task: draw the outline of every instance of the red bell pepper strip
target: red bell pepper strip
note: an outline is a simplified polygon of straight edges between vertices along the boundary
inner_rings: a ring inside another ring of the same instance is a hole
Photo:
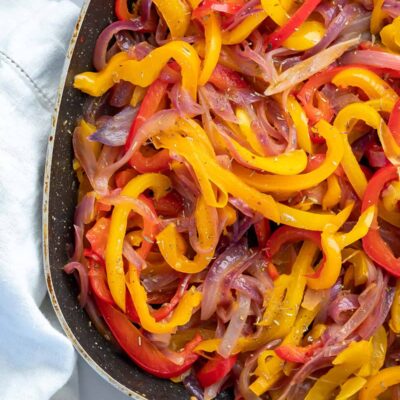
[[[188,370],[199,357],[193,351],[194,349],[202,339],[200,335],[196,335],[193,340],[189,342],[181,353],[184,359],[183,365],[177,365],[165,355],[133,325],[127,316],[109,304],[98,299],[96,303],[102,316],[119,344],[127,354],[139,367],[153,375],[162,378],[171,378],[176,377]]]
[[[261,249],[265,248],[267,241],[270,236],[271,232],[270,225],[268,219],[264,218],[262,220],[254,224],[254,226],[258,242],[259,248]]]
[[[379,227],[376,213],[373,222],[367,234],[362,240],[364,250],[369,257],[388,272],[396,277],[400,277],[400,259],[395,257],[388,244],[384,241],[379,232]],[[366,189],[362,203],[362,212],[372,205],[378,205],[381,192],[389,182],[399,179],[397,168],[392,165],[379,169],[373,176],[369,182]]]
[[[222,379],[226,377],[232,369],[235,364],[237,360],[237,355],[232,355],[225,359],[221,355],[217,354],[204,365],[197,374],[198,381],[204,389],[218,382]]]
[[[294,243],[300,241],[309,240],[313,242],[321,249],[321,233],[319,232],[296,228],[288,226],[280,226],[271,236],[266,245],[266,253],[268,258],[271,259],[280,249],[284,244],[289,243]]]
[[[400,145],[400,98],[396,103],[390,115],[389,121],[388,122],[388,126],[391,132],[397,143],[398,144]]]
[[[279,346],[275,349],[275,353],[282,359],[289,362],[299,363],[303,364],[308,361],[315,351],[323,346],[323,344],[321,340],[316,341],[316,342],[304,347],[294,345],[290,344],[283,344]]]
[[[311,14],[319,4],[322,0],[305,0],[304,2],[296,11],[286,24],[279,28],[274,32],[266,38],[266,43],[267,49],[271,50],[280,47],[285,40],[292,34],[296,31],[296,30]]]
[[[95,225],[86,233],[86,238],[89,242],[93,251],[99,255],[99,256],[104,257],[105,250],[108,238],[108,233],[110,225],[110,218],[103,217],[96,221]]]
[[[133,18],[134,17],[129,11],[127,0],[115,0],[115,6],[114,10],[118,20],[123,21],[129,20]]]
[[[267,268],[267,272],[270,278],[274,281],[279,278],[280,275],[279,272],[276,267],[272,262],[268,262]]]
[[[116,173],[115,176],[115,183],[117,188],[122,188],[132,179],[136,176],[137,176],[137,172],[133,169],[130,168]]]
[[[143,240],[140,247],[136,252],[144,259],[146,259],[148,255],[152,248],[155,241],[155,237],[158,232],[157,226],[158,225],[147,219],[144,219],[143,224]],[[153,200],[148,197],[144,195],[140,195],[139,198],[142,201],[147,205],[154,214],[156,213],[154,206]]]
[[[175,217],[180,214],[183,209],[183,201],[181,196],[176,192],[172,191],[165,196],[157,200],[154,200],[154,207],[156,211],[157,215],[160,215],[164,217]]]
[[[231,69],[220,64],[217,64],[209,80],[209,82],[216,86],[219,90],[224,91],[231,90],[232,88],[241,89],[245,89],[249,87],[242,75],[235,71],[231,70]]]
[[[160,79],[158,79],[150,85],[144,98],[141,104],[138,112],[131,126],[125,146],[126,150],[130,147],[135,136],[139,128],[143,125],[145,121],[158,111],[160,104],[165,96],[168,84]],[[152,172],[158,172],[169,169],[169,165],[170,159],[168,150],[164,149],[150,157],[143,156],[139,150],[134,153],[130,161],[131,166],[141,173]]]
[[[88,274],[90,286],[92,291],[95,296],[105,302],[111,304],[115,304],[108,287],[107,278],[104,259],[100,256],[93,250],[85,249],[84,251],[84,255],[88,260]]]
[[[192,19],[199,19],[210,14],[212,11],[224,13],[233,15],[237,13],[245,4],[245,0],[223,0],[225,1],[217,0],[204,0],[200,6],[193,10],[192,15]]]

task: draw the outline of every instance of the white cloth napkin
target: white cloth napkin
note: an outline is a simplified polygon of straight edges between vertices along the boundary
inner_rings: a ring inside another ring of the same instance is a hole
[[[66,337],[54,329],[39,309],[46,292],[42,268],[41,245],[41,211],[43,170],[47,140],[51,127],[51,119],[60,75],[71,34],[79,13],[82,0],[0,0],[0,248],[0,399],[5,400],[48,400],[68,381],[74,368],[75,358],[73,347]]]

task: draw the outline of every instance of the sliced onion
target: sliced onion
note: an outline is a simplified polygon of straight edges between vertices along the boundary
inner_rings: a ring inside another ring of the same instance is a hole
[[[339,13],[332,21],[329,25],[325,34],[323,38],[313,47],[305,52],[303,56],[303,59],[307,58],[316,54],[320,52],[336,40],[342,31],[346,26],[350,25],[357,15],[361,13],[362,9],[359,5],[355,4],[346,4]],[[359,35],[361,31],[357,31],[357,35]]]
[[[130,82],[120,80],[120,82],[116,83],[113,87],[110,94],[109,103],[112,107],[121,108],[128,106],[132,98],[134,90],[134,85]]]
[[[225,276],[231,271],[244,263],[249,253],[246,245],[242,243],[229,246],[211,265],[207,274],[203,287],[203,295],[201,307],[201,320],[208,320],[215,311],[218,304],[218,300]]]
[[[210,109],[218,116],[224,120],[232,122],[237,123],[237,119],[234,112],[229,100],[226,95],[216,90],[212,84],[207,84],[200,88],[199,87],[199,91],[207,103]]]
[[[243,328],[246,323],[247,317],[249,316],[251,300],[248,296],[239,292],[237,299],[237,304],[234,312],[220,344],[218,352],[222,357],[226,358],[230,356],[238,340],[241,335]]]
[[[192,97],[188,92],[184,90],[180,84],[175,84],[171,89],[169,93],[170,98],[173,106],[178,112],[181,117],[188,117],[192,118],[196,116],[204,113],[203,109],[198,103],[194,101]]]
[[[75,225],[74,226],[74,252],[71,258],[71,261],[80,261],[82,257],[83,253],[83,228],[79,226]]]
[[[399,15],[400,17],[400,4],[398,0],[385,0],[383,4],[382,9],[389,14],[392,18],[397,18]]]
[[[186,389],[189,393],[191,395],[197,400],[204,400],[204,391],[201,387],[196,377],[192,372],[191,374],[184,378],[183,383]]]
[[[353,311],[359,307],[358,299],[358,295],[341,292],[336,298],[330,305],[328,311],[329,316],[338,324],[344,324],[348,320],[350,316],[348,313]]]
[[[95,179],[92,186],[99,194],[107,194],[108,190],[108,183],[110,178],[114,173],[128,162],[136,150],[137,152],[147,139],[163,130],[168,130],[174,126],[179,116],[175,110],[164,110],[157,113],[143,124],[138,130],[136,136],[127,152],[116,162],[108,166],[97,171]]]
[[[324,302],[327,296],[329,296],[329,290],[315,290],[308,288],[307,288],[306,292],[305,292],[302,304],[302,307],[308,310],[313,310],[318,306]]]
[[[215,399],[223,386],[229,377],[229,373],[228,375],[224,377],[224,378],[210,386],[204,389],[204,400],[211,400]]]
[[[137,253],[127,240],[124,240],[123,247],[123,255],[128,262],[132,265],[136,267],[139,272],[146,268],[146,263],[144,259]]]
[[[231,288],[236,290],[241,293],[246,295],[252,300],[259,305],[261,305],[263,301],[263,295],[265,291],[262,284],[255,278],[251,276],[241,274],[231,281]]]
[[[367,340],[374,335],[379,326],[383,325],[390,311],[391,306],[393,302],[394,296],[394,289],[385,287],[383,295],[383,299],[376,305],[373,311],[366,319],[360,327],[357,332],[361,338]],[[387,282],[387,279],[384,280]]]
[[[242,200],[238,198],[233,197],[229,197],[229,203],[231,204],[243,214],[248,217],[253,218],[255,215],[253,211],[250,206],[249,206]]]
[[[67,274],[71,274],[77,272],[78,276],[77,279],[80,287],[79,302],[82,308],[85,306],[88,298],[88,289],[89,285],[88,274],[87,268],[81,263],[76,261],[72,261],[64,266],[64,270]]]
[[[351,64],[362,64],[370,66],[381,67],[389,69],[396,71],[400,70],[400,55],[395,54],[382,51],[370,50],[355,50],[343,56],[339,63],[344,65]]]
[[[385,285],[381,270],[378,270],[377,278],[376,282],[372,283],[359,295],[358,300],[360,306],[348,320],[338,331],[330,341],[331,342],[339,342],[343,341],[351,335],[367,318],[372,312],[377,304],[383,297]]]
[[[95,177],[97,166],[97,162],[96,157],[91,144],[89,140],[83,135],[80,127],[78,127],[74,130],[72,139],[75,157],[79,162],[80,165],[83,169],[93,188],[95,185]]]
[[[111,118],[98,130],[90,136],[89,135],[89,140],[102,143],[106,145],[114,147],[119,146],[123,146],[125,143],[131,126],[133,121],[137,114],[139,108],[135,108],[128,106]]]
[[[359,39],[355,38],[332,46],[309,58],[288,69],[278,76],[277,80],[266,89],[265,95],[270,96],[279,93],[296,85],[311,77],[318,72],[326,68],[344,54],[345,52],[359,43]]]
[[[95,196],[93,192],[90,192],[85,194],[77,206],[75,210],[74,219],[74,225],[83,229],[84,225],[92,222],[94,216]]]
[[[248,17],[259,11],[260,11],[260,4],[259,0],[251,0],[247,2],[246,2],[244,6],[239,10],[235,13],[233,20],[229,23],[229,25],[224,26],[224,31],[229,31],[233,29]]]

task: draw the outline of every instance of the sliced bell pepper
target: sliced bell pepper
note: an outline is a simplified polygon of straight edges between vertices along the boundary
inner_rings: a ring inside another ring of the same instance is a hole
[[[299,363],[304,364],[310,357],[310,356],[314,351],[322,346],[322,342],[317,341],[314,343],[304,347],[298,346],[291,344],[283,344],[279,346],[275,349],[275,353],[282,359],[288,362]]]
[[[155,242],[155,238],[157,231],[157,226],[158,225],[147,219],[144,219],[142,236],[143,238],[141,245],[137,252],[143,259],[146,259],[148,255],[151,250],[153,245]],[[147,205],[154,214],[156,213],[152,199],[143,195],[140,195],[139,198],[141,200]]]
[[[332,82],[335,85],[340,87],[347,88],[350,86],[360,88],[371,99],[387,98],[392,101],[397,101],[399,97],[389,84],[382,79],[374,72],[370,70],[359,67],[349,67],[339,72],[333,77]]]
[[[257,27],[259,25],[267,18],[267,14],[263,11],[258,11],[253,14],[248,16],[247,18],[234,28],[229,31],[223,31],[222,36],[222,44],[227,45],[231,45],[238,44],[244,41]]]
[[[199,19],[209,15],[213,12],[217,12],[235,15],[245,4],[245,0],[226,0],[222,1],[218,0],[203,0],[201,4],[197,7],[195,7],[192,13],[192,18],[196,18]]]
[[[395,257],[388,244],[384,241],[379,232],[379,227],[376,213],[372,225],[367,234],[362,240],[364,250],[371,259],[382,267],[388,272],[396,277],[400,277],[400,259]],[[380,195],[386,184],[394,180],[399,179],[397,170],[395,166],[388,166],[382,168],[377,171],[369,182],[362,202],[362,212],[372,205],[378,205]]]
[[[400,333],[400,280],[397,280],[396,285],[395,295],[394,298],[391,308],[391,318],[389,322],[390,329],[395,333],[398,334]]]
[[[262,220],[254,224],[254,226],[257,238],[259,249],[264,249],[269,238],[271,233],[271,230],[269,222],[267,219],[263,218]]]
[[[294,125],[296,129],[298,143],[300,148],[312,155],[313,150],[309,132],[308,121],[307,117],[303,109],[297,101],[293,95],[289,95],[287,101],[287,108]]]
[[[129,320],[124,314],[116,309],[111,305],[98,299],[96,303],[105,321],[118,342],[132,360],[144,370],[155,376],[162,378],[169,378],[176,377],[187,371],[199,357],[193,352],[194,347],[201,341],[201,337],[197,336],[190,342],[186,345],[184,350],[180,353],[183,357],[184,361],[179,365],[172,361],[153,345]]]
[[[386,391],[389,388],[400,383],[400,366],[395,366],[383,369],[375,375],[370,377],[367,381],[366,385],[362,389],[359,396],[359,400],[373,400],[377,399],[379,395]]]
[[[112,57],[103,70],[99,72],[87,72],[76,75],[74,81],[74,87],[92,96],[97,97],[102,95],[116,83],[121,79],[143,87],[147,87],[159,77],[161,71],[172,57],[181,67],[182,79],[182,86],[195,100],[197,93],[197,89],[200,61],[196,51],[191,45],[183,41],[172,41],[164,45],[155,49],[140,61],[129,59],[128,55],[124,52],[118,53]]]
[[[306,21],[300,25],[298,29],[293,32],[283,43],[283,46],[291,50],[298,51],[304,51],[309,49],[313,47],[324,37],[326,30],[324,26],[321,22],[310,20],[312,21]]]
[[[261,0],[261,4],[264,10],[270,19],[271,18],[278,26],[282,26],[284,25],[289,21],[290,17],[287,11],[289,11],[288,10],[284,8],[281,1],[279,0]]]
[[[237,361],[237,355],[233,355],[228,357],[229,358],[224,358],[217,353],[212,359],[208,360],[206,364],[201,368],[197,374],[197,378],[199,382],[202,386],[204,388],[208,387],[220,381],[228,375]]]
[[[125,285],[125,275],[122,257],[122,251],[124,238],[126,233],[127,221],[131,209],[130,205],[121,204],[114,207],[112,215],[106,250],[106,263],[108,284],[113,298],[118,306],[124,311],[125,309],[125,296],[126,292]],[[132,179],[125,187],[120,195],[136,198],[143,192],[148,189],[152,190],[156,198],[164,196],[170,188],[170,180],[166,176],[159,174],[144,174]]]
[[[391,24],[386,24],[380,32],[380,35],[382,43],[393,52],[400,52],[400,18],[398,17],[393,20]]]
[[[294,192],[314,187],[329,177],[337,168],[343,156],[344,150],[344,136],[335,128],[325,121],[321,120],[314,127],[319,134],[326,139],[327,147],[328,147],[325,159],[319,167],[312,171],[294,176],[284,176],[264,175],[233,164],[233,172],[238,176],[246,183],[264,192]]]
[[[322,0],[305,0],[304,2],[296,11],[286,23],[266,38],[266,45],[267,49],[275,49],[281,46],[284,41],[291,35],[302,25],[315,9],[319,4]]]
[[[176,39],[184,37],[190,23],[190,18],[191,12],[188,6],[184,0],[153,0],[153,1],[160,13],[164,19],[170,31],[172,39]]]
[[[139,317],[141,326],[149,332],[158,334],[169,333],[173,333],[178,326],[182,326],[189,322],[192,316],[193,310],[200,305],[202,294],[193,287],[186,292],[183,296],[176,308],[172,313],[168,321],[164,322],[157,322],[155,318],[151,313],[148,307],[147,300],[147,294],[144,288],[141,284],[138,272],[135,268],[130,268],[130,269],[127,275],[127,286],[137,313]]]
[[[210,15],[203,18],[203,22],[205,33],[205,56],[199,78],[199,85],[202,86],[206,84],[209,80],[218,62],[220,54],[222,43],[220,20],[219,16],[211,11]]]
[[[96,221],[95,225],[86,233],[86,237],[90,244],[93,251],[102,257],[104,257],[110,225],[110,218],[103,217]]]
[[[391,112],[390,117],[388,122],[388,126],[393,136],[398,144],[400,145],[400,98],[396,103]]]
[[[338,181],[338,178],[333,174],[327,178],[327,183],[328,187],[322,201],[322,206],[324,210],[328,210],[336,206],[340,201],[342,193],[340,185]]]
[[[370,28],[371,34],[378,34],[382,27],[384,22],[384,20],[387,14],[382,8],[384,1],[385,0],[373,0],[374,5],[371,17],[370,24]]]
[[[127,2],[129,0],[115,0],[115,6],[114,10],[118,20],[123,21],[129,20],[133,18],[134,18],[134,16],[129,10]]]
[[[157,237],[157,242],[161,253],[168,264],[174,269],[180,272],[189,273],[197,273],[205,269],[212,259],[214,255],[216,240],[216,227],[212,216],[215,210],[206,204],[204,198],[200,197],[197,203],[195,213],[196,225],[199,238],[199,243],[201,243],[202,247],[209,250],[204,253],[197,253],[193,260],[188,259],[180,250],[178,245],[179,241],[183,239],[177,230],[174,224],[170,224],[159,233]]]
[[[336,396],[335,400],[346,400],[350,399],[360,391],[367,381],[363,378],[358,376],[354,376],[356,377],[349,378],[345,383],[341,385],[340,393]]]
[[[325,374],[319,378],[307,394],[304,400],[324,400],[331,397],[334,390],[339,386],[345,383],[350,376],[361,368],[364,363],[368,361],[371,356],[372,350],[372,346],[370,342],[366,341],[361,341],[359,342],[353,342],[335,358],[333,362],[334,366]]]
[[[396,142],[385,122],[377,111],[368,105],[361,103],[353,103],[343,108],[338,114],[335,120],[334,124],[340,132],[346,133],[350,122],[354,119],[363,121],[377,131],[381,143],[387,157],[392,162],[397,163],[400,158],[400,147]],[[347,141],[345,148],[345,155],[342,161],[343,168],[349,180],[359,197],[362,198],[367,182],[365,176],[353,154],[350,146]]]
[[[154,201],[154,205],[157,215],[160,215],[164,217],[175,217],[182,212],[184,206],[182,197],[176,192],[172,191],[167,194],[159,199]]]

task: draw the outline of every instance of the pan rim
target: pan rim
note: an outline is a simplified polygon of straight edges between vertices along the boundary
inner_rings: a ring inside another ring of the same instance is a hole
[[[79,354],[95,372],[117,389],[126,395],[136,400],[148,400],[138,393],[133,391],[114,378],[101,367],[88,353],[75,336],[68,324],[65,318],[55,294],[49,259],[49,232],[48,228],[49,214],[49,195],[50,197],[51,172],[54,144],[54,140],[57,130],[57,126],[59,111],[69,68],[77,40],[91,0],[85,0],[73,32],[73,34],[67,50],[66,57],[61,74],[54,111],[52,117],[52,128],[48,140],[44,173],[43,188],[42,215],[42,249],[44,276],[50,300],[56,315],[65,334]]]

